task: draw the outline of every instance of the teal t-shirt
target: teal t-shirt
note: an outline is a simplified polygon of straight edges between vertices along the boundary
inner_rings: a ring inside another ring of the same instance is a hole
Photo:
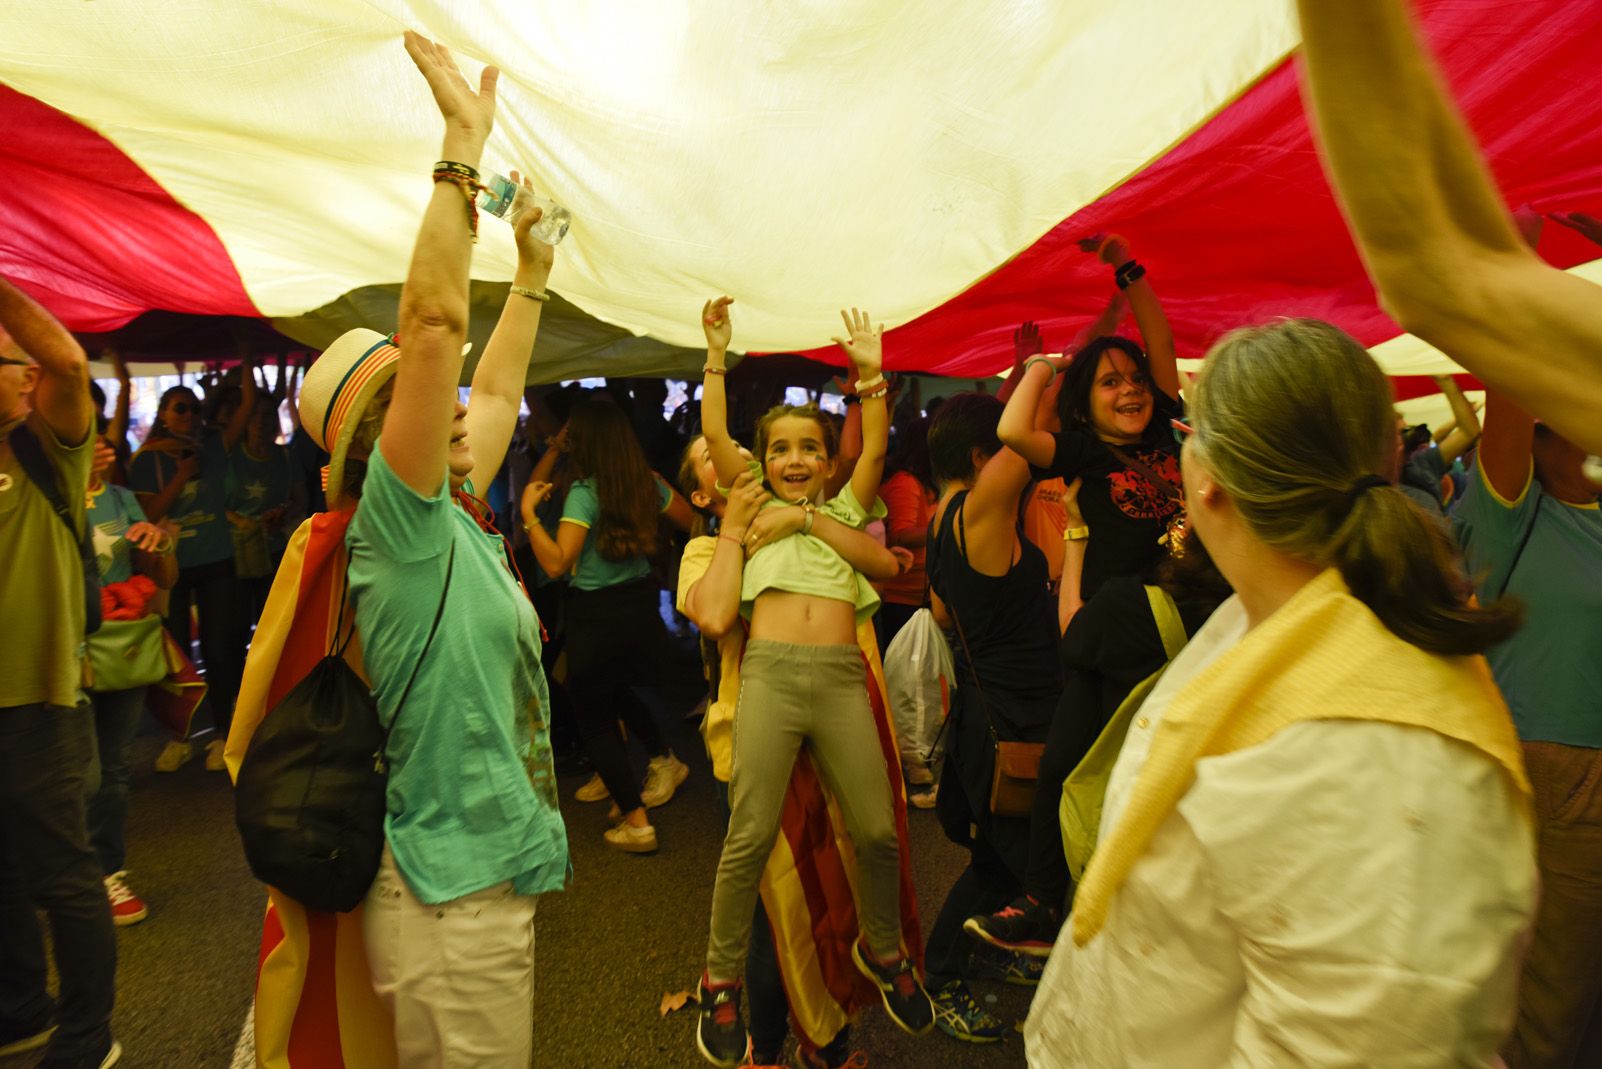
[[[579,590],[596,590],[618,585],[645,577],[650,571],[649,561],[643,556],[632,556],[620,561],[609,561],[598,552],[595,538],[587,536],[571,579],[572,587]],[[561,522],[575,524],[590,531],[598,521],[600,511],[598,497],[591,478],[576,480],[570,489],[564,502]],[[659,511],[666,511],[672,500],[672,491],[659,477],[654,480],[659,495]]]
[[[95,551],[102,585],[108,585],[127,581],[133,574],[129,544],[125,533],[134,524],[148,521],[133,492],[123,487],[112,484],[103,484],[100,490],[89,492],[86,514]]]
[[[410,489],[385,463],[380,446],[371,459],[348,536],[351,589],[366,671],[384,723],[392,725],[385,834],[400,871],[419,901],[440,904],[511,879],[520,895],[563,888],[569,873],[567,839],[558,806],[546,718],[549,706],[537,615],[508,568],[499,537],[487,534],[451,499],[443,470],[439,492],[426,499]],[[424,657],[424,646],[438,607],[452,545],[455,553],[449,593],[437,632]],[[403,707],[396,711],[415,665],[417,674]]]
[[[228,511],[241,516],[256,518],[273,509],[285,509],[289,501],[291,477],[287,448],[275,443],[269,445],[264,456],[255,458],[241,442],[230,455],[227,502]],[[266,532],[268,548],[272,561],[279,560],[287,546],[290,528],[282,520]]]
[[[180,526],[177,547],[177,558],[180,568],[189,568],[233,559],[234,551],[231,529],[226,517],[229,458],[220,434],[209,431],[199,444],[200,466],[198,472],[185,484],[166,518]],[[143,449],[135,455],[129,471],[129,488],[140,494],[158,494],[174,475],[179,460],[163,450]]]
[[[1519,597],[1526,606],[1525,623],[1512,638],[1486,653],[1494,675],[1507,701],[1520,739],[1602,749],[1602,566],[1602,509],[1596,504],[1572,506],[1546,494],[1532,476],[1515,502],[1499,499],[1476,462],[1466,492],[1454,515],[1454,527],[1481,600],[1489,601],[1505,593]]]

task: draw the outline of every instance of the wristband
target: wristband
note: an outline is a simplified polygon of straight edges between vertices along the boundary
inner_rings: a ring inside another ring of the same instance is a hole
[[[1062,536],[1063,542],[1083,540],[1087,540],[1090,535],[1090,528],[1085,525],[1065,529]]]
[[[1131,260],[1118,268],[1115,273],[1115,281],[1119,289],[1124,290],[1145,276],[1147,270],[1136,261]]]
[[[548,302],[551,298],[547,291],[528,288],[514,284],[509,287],[509,293],[525,297],[542,302]]]
[[[1058,372],[1056,362],[1044,355],[1037,354],[1027,359],[1024,364],[1023,369],[1024,374],[1027,374],[1031,366],[1037,362],[1047,364],[1053,378]]]
[[[464,195],[469,227],[472,238],[476,244],[478,234],[478,218],[477,195],[484,187],[478,182],[478,172],[470,166],[450,161],[439,161],[435,166],[433,177],[434,183],[449,182],[457,186]]]
[[[844,405],[849,406],[860,404],[861,399],[856,394],[846,394],[843,400]]]
[[[865,391],[870,391],[887,381],[881,371],[871,379],[863,381],[859,381],[856,385],[856,391],[859,396],[863,396]]]
[[[723,367],[716,367],[709,364],[703,368],[703,375],[708,375],[727,376],[727,369]]]
[[[876,398],[885,395],[889,390],[889,382],[881,377],[877,383],[864,390],[859,385],[856,396],[861,400]]]
[[[804,503],[801,507],[805,510],[805,517],[801,533],[804,535],[810,535],[812,530],[816,509],[814,505]]]

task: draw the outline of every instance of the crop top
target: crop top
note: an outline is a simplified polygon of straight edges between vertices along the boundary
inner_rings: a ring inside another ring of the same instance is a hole
[[[854,604],[858,624],[871,617],[881,599],[866,577],[846,562],[834,548],[817,536],[796,532],[762,547],[745,562],[742,579],[740,613],[749,620],[755,599],[766,590],[778,590],[844,601]],[[843,491],[817,509],[835,520],[861,531],[869,521],[886,516],[886,506],[876,496],[872,510],[864,509],[848,482]],[[763,509],[792,507],[774,498]],[[749,464],[753,474],[761,478],[761,465],[754,460]]]

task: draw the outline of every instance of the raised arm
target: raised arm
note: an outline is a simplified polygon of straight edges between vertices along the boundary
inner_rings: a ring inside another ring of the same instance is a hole
[[[1058,594],[1058,615],[1059,631],[1065,633],[1072,620],[1084,603],[1082,596],[1082,577],[1084,561],[1088,547],[1087,527],[1077,503],[1077,496],[1082,484],[1082,479],[1077,478],[1068,484],[1061,499],[1066,516],[1063,565]],[[1068,538],[1071,534],[1079,537]]]
[[[469,322],[468,279],[472,244],[469,224],[470,190],[451,181],[436,181],[421,224],[399,307],[399,363],[380,447],[387,464],[415,493],[430,497],[438,493],[447,476],[449,443],[463,361],[462,350]],[[405,36],[406,50],[425,78],[446,123],[440,158],[476,172],[494,120],[497,69],[486,66],[477,93],[468,84],[447,49],[408,30]]]
[[[250,343],[246,340],[241,347],[241,401],[221,432],[224,445],[230,453],[243,437],[257,403],[258,389],[256,375],[257,365],[256,356]]]
[[[1132,311],[1146,351],[1154,385],[1172,399],[1178,399],[1181,386],[1172,331],[1144,267],[1134,259],[1126,239],[1119,235],[1098,235],[1080,241],[1081,248],[1096,253],[1101,261],[1114,268],[1115,276]]]
[[[732,338],[732,321],[729,309],[733,298],[724,296],[705,303],[702,314],[703,329],[708,343],[707,365],[704,373],[701,404],[702,428],[719,482],[726,486],[732,486],[737,476],[748,467],[729,431],[726,385],[726,370],[727,350]]]
[[[1434,377],[1449,403],[1453,413],[1455,425],[1451,433],[1439,442],[1439,449],[1443,460],[1449,464],[1463,454],[1480,437],[1481,429],[1478,417],[1474,409],[1453,377],[1449,375],[1442,375]]]
[[[473,376],[466,420],[475,463],[470,478],[475,486],[487,486],[499,470],[517,424],[530,361],[544,303],[548,297],[546,286],[554,261],[554,248],[533,236],[532,229],[543,213],[531,204],[532,188],[514,169],[510,177],[519,187],[513,210],[519,213],[513,229],[519,260],[504,308]]]
[[[131,380],[125,361],[119,351],[109,347],[103,354],[111,362],[119,387],[119,394],[106,431],[107,436],[120,448],[125,448],[131,408]]]
[[[1399,0],[1299,0],[1307,88],[1328,171],[1383,306],[1405,328],[1445,352],[1486,383],[1591,452],[1602,449],[1602,289],[1543,263],[1519,238],[1468,129],[1449,98]]]
[[[1015,360],[1007,377],[997,391],[996,398],[1005,404],[1016,389],[1023,376],[1024,364],[1030,357],[1040,354],[1044,351],[1044,338],[1038,326],[1032,321],[1026,321],[1014,330],[1013,339]]]
[[[38,365],[38,378],[33,393],[33,408],[62,443],[72,447],[83,443],[93,431],[95,413],[89,389],[88,359],[83,349],[59,321],[40,305],[4,278],[0,278],[0,330]],[[2,351],[10,347],[0,335],[0,356],[15,360],[14,354]],[[0,413],[0,419],[10,418],[12,413]]]
[[[1059,359],[1040,356],[1027,358],[1021,373],[1009,378],[1009,383],[1016,378],[1017,384],[1008,397],[997,429],[1000,440],[1011,451],[1031,465],[1044,468],[1051,465],[1055,457],[1056,443],[1052,434],[1038,426],[1037,415],[1060,367],[1066,364],[1067,358]]]
[[[882,374],[882,325],[874,326],[867,312],[853,308],[849,312],[841,310],[847,336],[832,338],[850,360],[856,372],[856,387],[861,415],[862,450],[851,475],[850,484],[857,500],[871,512],[881,482],[888,444],[889,414],[887,399],[889,384]]]
[[[588,528],[575,523],[563,522],[558,524],[557,536],[553,538],[538,520],[537,509],[553,489],[550,482],[531,480],[526,485],[519,504],[522,524],[537,562],[548,577],[555,579],[565,575],[575,567],[589,533]]]
[[[1484,426],[1478,455],[1478,462],[1496,495],[1506,501],[1516,501],[1525,491],[1532,477],[1535,420],[1527,411],[1509,398],[1493,391],[1487,391]]]

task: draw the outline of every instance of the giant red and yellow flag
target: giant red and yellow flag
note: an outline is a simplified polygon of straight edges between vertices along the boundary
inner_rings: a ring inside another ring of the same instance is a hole
[[[1199,356],[1221,331],[1277,314],[1330,318],[1373,347],[1400,332],[1377,306],[1319,165],[1296,84],[1297,29],[1289,0],[1135,0],[1104,4],[993,0],[948,6],[900,0],[825,0],[800,6],[681,0],[635,5],[429,0],[282,0],[269,6],[181,0],[154,5],[13,0],[0,11],[0,266],[77,330],[109,330],[148,309],[263,316],[313,347],[358,323],[388,331],[439,142],[439,117],[399,42],[408,26],[451,45],[470,75],[487,62],[501,67],[500,106],[485,163],[524,171],[575,215],[551,282],[557,294],[536,351],[536,374],[547,379],[590,373],[694,373],[701,301],[719,291],[736,296],[737,348],[830,352],[823,348],[840,306],[866,306],[891,327],[886,365],[963,376],[994,373],[1010,363],[1010,331],[1028,317],[1061,342],[1099,310],[1111,289],[1106,270],[1078,251],[1075,239],[1105,228],[1127,234],[1165,303],[1182,355]],[[1420,23],[1511,204],[1602,214],[1602,4],[1564,0],[1415,0]],[[514,266],[509,230],[491,221],[473,262],[481,300],[492,304]],[[1566,269],[1596,261],[1602,252],[1572,231],[1549,226],[1540,251]],[[1441,354],[1413,352],[1391,369],[1412,377],[1453,367]]]

